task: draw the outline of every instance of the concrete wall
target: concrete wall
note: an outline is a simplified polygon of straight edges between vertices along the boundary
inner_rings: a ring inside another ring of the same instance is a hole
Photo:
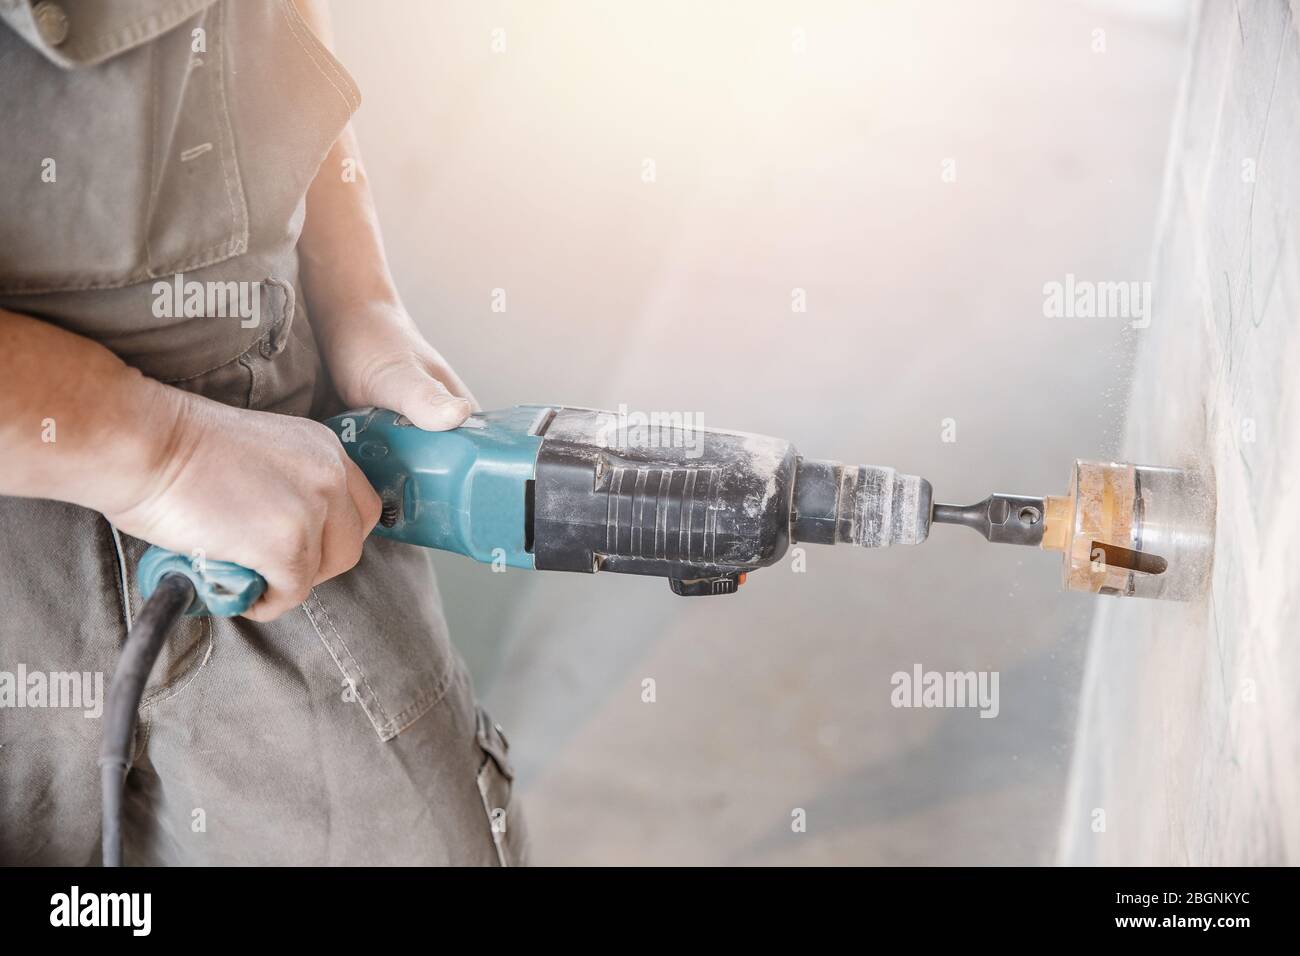
[[[1212,588],[1204,600],[1192,605],[1113,600],[1102,605],[1094,625],[1068,807],[1063,820],[1062,860],[1072,863],[1143,864],[1279,864],[1300,862],[1300,651],[1300,338],[1296,324],[1300,301],[1300,53],[1295,4],[1264,0],[1235,4],[1206,2],[1198,17],[1171,155],[1155,257],[1154,322],[1141,336],[1124,453],[1133,461],[1208,466],[1217,478],[1217,533]]]

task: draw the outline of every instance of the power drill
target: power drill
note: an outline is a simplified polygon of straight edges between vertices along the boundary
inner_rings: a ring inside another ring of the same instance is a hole
[[[521,405],[473,415],[459,428],[444,432],[425,432],[391,410],[367,409],[344,413],[327,421],[380,496],[384,507],[374,534],[412,544],[463,554],[481,562],[539,570],[629,573],[667,578],[673,592],[683,596],[732,594],[753,570],[779,562],[791,542],[879,547],[923,542],[930,527],[931,489],[928,481],[887,468],[804,458],[785,440],[676,422],[629,426],[626,414],[563,406]],[[178,572],[191,578],[197,590],[191,613],[241,614],[266,587],[258,574],[215,560],[199,566],[184,556],[152,548],[140,565],[141,591],[147,594],[164,574]]]

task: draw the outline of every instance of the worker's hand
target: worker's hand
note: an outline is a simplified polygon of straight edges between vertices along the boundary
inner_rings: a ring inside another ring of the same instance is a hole
[[[329,428],[309,419],[235,409],[160,385],[159,400],[177,406],[169,433],[161,437],[136,486],[117,496],[121,507],[103,510],[112,523],[125,532],[187,556],[199,548],[205,560],[229,560],[261,573],[269,585],[263,598],[244,616],[268,622],[303,602],[314,585],[351,569],[360,559],[364,541],[379,519],[382,502]]]
[[[341,398],[350,407],[377,406],[399,412],[420,428],[437,431],[459,427],[477,405],[471,393],[440,354],[426,342],[411,318],[399,305],[375,304],[348,313],[345,317],[331,323],[321,338],[321,347],[332,378]]]

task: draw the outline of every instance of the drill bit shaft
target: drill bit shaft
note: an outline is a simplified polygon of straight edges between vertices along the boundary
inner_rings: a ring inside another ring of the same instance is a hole
[[[973,529],[993,543],[1039,546],[1043,539],[1045,504],[1044,498],[996,493],[977,503],[966,506],[934,504],[931,518],[932,522],[962,525]]]

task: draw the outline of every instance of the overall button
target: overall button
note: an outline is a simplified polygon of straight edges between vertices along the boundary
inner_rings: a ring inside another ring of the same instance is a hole
[[[69,20],[63,9],[58,5],[47,0],[43,0],[35,4],[32,11],[34,19],[41,37],[52,46],[58,46],[64,42],[69,32]]]

